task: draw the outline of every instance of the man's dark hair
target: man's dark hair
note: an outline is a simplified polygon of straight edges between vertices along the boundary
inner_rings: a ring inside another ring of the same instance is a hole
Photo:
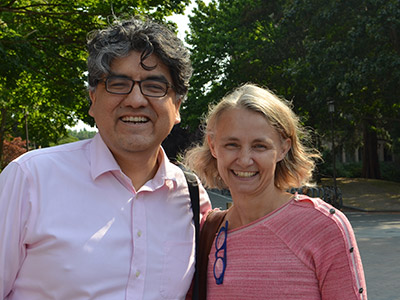
[[[169,69],[173,82],[175,92],[183,97],[188,93],[189,81],[192,74],[192,69],[189,51],[175,33],[165,26],[149,20],[143,20],[137,17],[132,17],[131,19],[125,20],[117,20],[111,25],[104,29],[92,31],[88,36],[88,49],[89,53],[88,62],[88,83],[90,89],[95,89],[98,83],[111,72],[110,65],[114,59],[128,56],[131,51],[137,51],[141,53],[141,66],[147,70],[151,70],[157,66],[152,66],[146,65],[146,58],[153,54],[157,56]]]

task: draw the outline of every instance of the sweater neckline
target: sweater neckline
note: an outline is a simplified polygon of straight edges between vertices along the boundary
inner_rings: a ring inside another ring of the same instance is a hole
[[[273,218],[285,210],[291,205],[293,204],[296,199],[296,196],[293,196],[288,202],[281,206],[264,216],[256,220],[255,220],[248,224],[240,226],[230,230],[228,228],[228,233],[231,234],[239,233],[239,232],[250,229],[256,226],[265,221]]]

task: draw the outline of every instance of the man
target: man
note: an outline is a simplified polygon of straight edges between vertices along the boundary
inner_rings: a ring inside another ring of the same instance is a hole
[[[108,28],[90,33],[88,42],[89,56],[88,60],[90,107],[89,113],[95,120],[99,132],[93,139],[30,152],[11,163],[0,175],[0,299],[106,299],[184,299],[194,273],[194,224],[187,184],[181,169],[169,162],[160,145],[175,124],[180,122],[179,108],[187,92],[191,69],[188,51],[174,34],[164,27],[155,23],[133,19],[117,22]],[[201,210],[203,214],[210,209],[210,203],[204,188],[200,187]]]

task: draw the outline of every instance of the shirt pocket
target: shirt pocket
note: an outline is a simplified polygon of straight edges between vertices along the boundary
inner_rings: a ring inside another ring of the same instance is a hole
[[[164,251],[165,255],[163,261],[163,268],[161,274],[160,294],[165,299],[184,299],[189,288],[194,274],[194,263],[195,259],[194,254],[194,244],[191,242],[184,241],[182,242],[164,242]]]

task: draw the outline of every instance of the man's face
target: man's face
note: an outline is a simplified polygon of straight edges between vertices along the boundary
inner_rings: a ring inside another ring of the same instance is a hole
[[[147,153],[157,155],[161,142],[165,139],[172,129],[173,125],[180,122],[180,116],[179,111],[181,100],[177,101],[175,92],[171,87],[165,96],[157,98],[144,96],[140,91],[139,84],[135,82],[134,86],[130,94],[126,95],[122,95],[112,94],[106,91],[105,82],[100,82],[95,90],[90,92],[90,96],[92,104],[88,113],[94,118],[99,131],[104,141],[118,161],[118,158],[135,153]],[[157,56],[153,55],[145,60],[146,66],[158,66],[154,69],[149,71],[142,68],[140,64],[140,52],[132,51],[129,56],[116,59],[111,64],[111,75],[121,76],[140,81],[151,78],[157,78],[162,79],[172,84],[172,79],[168,68],[161,62]]]

